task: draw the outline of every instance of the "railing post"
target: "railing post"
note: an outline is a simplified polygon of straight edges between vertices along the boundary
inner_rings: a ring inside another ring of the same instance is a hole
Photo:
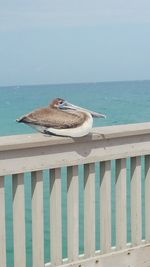
[[[126,159],[118,159],[120,160],[116,160],[116,182],[115,186],[116,190],[116,247],[118,250],[126,247],[127,239],[127,195],[126,186],[127,182],[126,171]]]
[[[147,242],[150,242],[150,155],[146,155],[148,156],[145,156],[145,238]]]
[[[141,202],[142,198],[141,200],[141,157],[139,156],[140,157],[135,157],[131,158],[131,241],[133,245],[137,245],[141,244],[142,238],[142,219]]]
[[[105,161],[100,163],[100,242],[102,254],[110,251],[111,247],[111,161]]]
[[[16,174],[12,176],[13,194],[13,219],[14,247],[14,266],[17,267],[21,267],[19,266],[26,267],[26,247],[25,228],[25,209],[24,182],[24,174]]]
[[[61,198],[61,170],[59,167],[58,169],[54,169],[50,170],[50,232],[51,256],[51,262],[52,266],[56,265],[60,265],[62,262],[62,217]]]
[[[6,267],[6,237],[5,220],[5,197],[4,180],[4,176],[0,176],[0,267]]]
[[[36,172],[32,172],[32,178],[31,176],[32,186],[32,241],[33,261],[33,267],[43,267],[44,265],[44,226],[43,219],[44,221],[43,215],[44,217],[43,206],[43,176],[42,171],[38,171]]]
[[[74,261],[78,259],[79,255],[79,195],[78,166],[71,166],[67,168],[67,227],[68,249],[68,260],[70,261]]]
[[[84,253],[86,257],[89,257],[94,256],[95,252],[95,164],[93,163],[89,164],[85,164],[84,167]]]

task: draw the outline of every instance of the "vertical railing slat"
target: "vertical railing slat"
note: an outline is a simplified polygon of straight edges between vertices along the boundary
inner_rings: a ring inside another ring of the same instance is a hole
[[[116,160],[116,182],[115,186],[116,190],[116,247],[118,250],[126,247],[127,239],[127,198],[126,185],[127,181],[126,180],[126,159],[118,159],[120,160]]]
[[[101,252],[104,253],[109,252],[111,248],[111,161],[105,161],[100,163],[100,234]]]
[[[84,167],[84,253],[86,257],[94,256],[95,252],[95,164],[93,163],[89,163],[91,164],[85,164]]]
[[[79,251],[79,191],[78,170],[78,166],[71,166],[67,168],[67,225],[68,253],[68,260],[70,261],[74,261],[78,259]]]
[[[35,171],[37,172],[32,172],[31,178],[32,182],[32,250],[33,256],[32,254],[33,260],[33,267],[39,267],[44,266],[44,222],[43,199],[43,175],[42,171]]]
[[[131,158],[131,243],[134,245],[138,245],[141,243],[142,235],[142,213],[141,200],[142,202],[141,195],[141,157],[135,157]]]
[[[51,262],[52,266],[56,265],[60,265],[62,262],[62,217],[61,198],[61,169],[59,168],[55,169],[50,170],[50,233],[51,253]]]
[[[17,267],[21,267],[19,266],[25,267],[26,265],[26,253],[25,234],[25,207],[24,188],[24,174],[14,174],[16,175],[12,175],[13,198],[13,224],[14,244],[14,266]]]
[[[145,156],[145,238],[147,242],[150,242],[150,155],[146,155],[148,156]]]
[[[6,267],[6,235],[5,218],[5,197],[4,180],[4,176],[0,176],[0,267]]]

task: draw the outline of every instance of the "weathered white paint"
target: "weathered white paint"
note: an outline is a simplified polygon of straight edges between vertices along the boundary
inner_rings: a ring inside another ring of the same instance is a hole
[[[78,170],[78,166],[71,166],[67,168],[67,228],[68,250],[68,260],[71,261],[75,261],[78,259],[79,255],[79,187]]]
[[[44,218],[43,199],[43,170],[50,169],[50,246],[51,264],[46,264],[46,266],[52,266],[85,267],[97,266],[102,267],[150,267],[150,216],[149,201],[150,191],[149,187],[150,183],[150,123],[143,124],[114,126],[98,128],[93,129],[93,133],[85,137],[76,139],[55,137],[49,137],[38,134],[8,137],[0,137],[0,244],[0,267],[6,267],[6,247],[5,212],[4,175],[13,175],[13,215],[15,267],[21,266],[25,266],[26,262],[25,248],[24,199],[24,194],[23,173],[28,171],[32,172],[31,180],[32,182],[32,225],[33,267],[44,267],[44,226],[43,222]],[[65,262],[62,258],[62,232],[61,167],[67,166],[67,234],[68,246],[67,248],[68,258]],[[79,254],[79,188],[78,165],[84,164],[84,254],[82,258]],[[95,251],[95,162],[100,162],[100,253]],[[112,253],[111,240],[111,159],[116,160],[116,180],[115,185],[116,201],[116,246]],[[131,157],[131,246],[135,247],[126,249],[127,221],[126,206],[127,208],[126,191],[126,158]],[[145,155],[145,193],[146,239],[147,245],[143,245],[142,237],[141,186],[141,156]],[[18,221],[18,212],[20,216],[20,220]]]
[[[6,267],[6,237],[5,220],[5,196],[4,181],[4,177],[2,176],[0,176],[0,267]]]
[[[127,238],[127,194],[126,185],[127,181],[126,172],[126,159],[120,159],[116,161],[116,246],[118,250],[121,249],[126,248]]]
[[[75,143],[64,145],[66,144],[43,147],[30,148],[0,152],[0,157],[1,171],[0,175],[6,175],[17,172],[18,173],[40,170],[42,169],[57,168],[65,166],[68,166],[91,163],[99,161],[124,158],[132,156],[132,157],[141,155],[145,155],[150,154],[150,144],[149,135],[143,135],[145,136],[126,137],[128,138],[109,139],[92,141],[89,136],[89,141],[85,139],[82,143]]]
[[[94,255],[95,253],[95,164],[93,163],[89,164],[84,165],[84,251],[85,257],[90,257]]]
[[[103,161],[105,162],[101,162],[100,167],[100,245],[102,253],[107,253],[110,251],[111,247],[111,162],[109,161]]]
[[[142,243],[142,211],[141,204],[142,200],[141,195],[141,158],[139,157],[133,157],[135,158],[131,158],[131,240],[133,241],[131,241],[133,245],[138,245]]]
[[[141,124],[138,131],[138,125],[126,125],[126,130],[124,133],[125,126],[114,126],[101,128],[97,129],[93,129],[93,135],[89,135],[85,137],[76,139],[56,137],[49,137],[38,134],[34,135],[26,136],[26,144],[25,141],[25,136],[5,137],[0,137],[0,163],[1,167],[0,172],[0,176],[15,173],[21,173],[29,171],[34,171],[43,169],[56,168],[66,166],[70,166],[95,162],[100,161],[130,157],[150,154],[150,140],[149,136],[150,132],[150,124]],[[9,143],[6,145],[6,140]],[[136,133],[136,135],[132,135]]]
[[[90,267],[149,267],[150,265],[150,244],[146,245],[143,245],[124,250],[116,251],[107,254],[101,255],[99,255],[82,260],[82,259],[71,264],[64,264],[63,267]],[[50,267],[51,265],[46,263],[45,267]],[[61,266],[58,267],[62,267],[62,264]]]
[[[150,122],[146,123],[130,124],[122,125],[118,125],[102,127],[93,128],[90,135],[80,138],[74,138],[76,139],[65,137],[61,137],[53,136],[53,137],[40,134],[39,133],[33,134],[16,135],[12,136],[4,136],[0,137],[0,151],[13,150],[17,149],[15,150],[26,148],[30,148],[48,146],[58,145],[62,144],[81,143],[84,141],[88,141],[90,140],[94,141],[96,140],[111,139],[123,137],[135,136],[139,135],[141,136],[146,135],[150,133]]]
[[[33,261],[33,267],[43,267],[44,265],[44,232],[43,219],[44,221],[43,214],[43,176],[42,171],[37,171],[39,172],[32,172],[32,219],[32,249],[33,257],[32,255]]]
[[[61,199],[61,171],[58,167],[58,169],[52,169],[50,173],[50,234],[51,254],[51,260],[52,266],[56,265],[60,265],[62,262],[62,218]]]
[[[150,242],[150,155],[146,156],[145,157],[145,238],[147,242]]]
[[[14,244],[14,263],[15,267],[21,267],[19,266],[26,267],[26,257],[25,228],[25,208],[24,189],[24,174],[16,174],[12,176],[13,192],[13,224]]]

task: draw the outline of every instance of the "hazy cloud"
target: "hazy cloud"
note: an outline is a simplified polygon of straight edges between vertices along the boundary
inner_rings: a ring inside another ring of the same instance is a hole
[[[129,0],[107,0],[103,1],[97,0],[75,0],[77,1],[69,0],[32,0],[34,1],[25,0],[21,1],[17,0],[10,1],[4,0],[6,1],[0,1],[1,8],[0,9],[0,30],[7,31],[7,30],[26,29],[49,27],[62,27],[98,25],[104,23],[113,23],[117,22],[122,23],[133,23],[150,22],[150,1],[146,0],[135,0],[137,1]]]

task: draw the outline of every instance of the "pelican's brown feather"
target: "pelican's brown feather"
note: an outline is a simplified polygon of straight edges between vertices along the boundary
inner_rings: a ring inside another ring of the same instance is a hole
[[[74,128],[83,124],[86,119],[86,114],[82,112],[77,111],[79,112],[69,110],[69,112],[67,111],[54,108],[50,108],[49,107],[45,108],[42,108],[34,111],[28,114],[21,118],[18,122],[25,122],[23,123],[38,125],[50,128],[63,129],[70,128]]]

